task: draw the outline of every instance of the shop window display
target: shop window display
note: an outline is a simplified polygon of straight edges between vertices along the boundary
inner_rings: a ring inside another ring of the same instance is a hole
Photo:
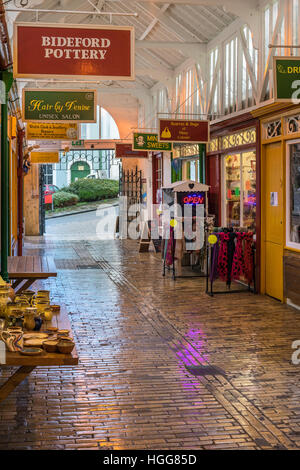
[[[224,157],[224,162],[225,192],[224,196],[225,206],[223,213],[224,220],[223,225],[229,227],[244,227],[253,231],[255,230],[256,210],[256,159],[255,152],[247,152],[243,153],[231,154]]]

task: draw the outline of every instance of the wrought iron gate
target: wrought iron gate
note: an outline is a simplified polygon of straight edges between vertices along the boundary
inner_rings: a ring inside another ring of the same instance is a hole
[[[128,208],[130,205],[142,203],[142,171],[137,169],[137,166],[135,170],[128,170],[124,171],[120,165],[120,196],[127,196],[127,200]]]

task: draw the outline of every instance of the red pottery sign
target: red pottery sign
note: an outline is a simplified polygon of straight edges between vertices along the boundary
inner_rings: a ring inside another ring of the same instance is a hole
[[[127,157],[136,158],[147,158],[148,156],[148,152],[146,151],[140,151],[132,150],[132,144],[116,144],[116,158],[129,158]]]
[[[69,25],[15,23],[14,30],[14,77],[41,78],[45,77],[54,78],[70,78],[87,77],[108,80],[134,80],[134,27],[109,26]]]
[[[205,120],[177,120],[159,119],[159,142],[170,142],[193,143],[207,143],[209,140],[209,121]]]

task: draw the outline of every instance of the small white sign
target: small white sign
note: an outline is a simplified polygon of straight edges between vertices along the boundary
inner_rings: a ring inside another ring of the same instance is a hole
[[[272,207],[278,207],[278,192],[271,192],[270,195],[270,203]]]
[[[6,347],[5,343],[1,340],[0,341],[0,364],[5,365],[6,363]]]

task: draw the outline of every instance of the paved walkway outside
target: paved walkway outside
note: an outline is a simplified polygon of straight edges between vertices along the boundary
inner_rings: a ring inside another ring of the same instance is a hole
[[[48,210],[46,213],[46,220],[58,218],[62,217],[76,214],[80,214],[92,211],[95,211],[99,209],[106,209],[112,206],[119,205],[119,199],[119,198],[102,201],[96,201],[84,204],[62,208],[61,210],[57,210],[53,212]]]
[[[51,289],[53,300],[67,305],[74,331],[80,362],[77,368],[38,368],[0,407],[0,449],[215,449],[300,449],[300,368],[291,364],[292,341],[300,339],[300,313],[269,298],[246,293],[209,297],[204,295],[204,279],[179,279],[174,282],[169,276],[162,278],[160,256],[153,253],[139,254],[137,241],[60,240],[52,226],[52,235],[45,239],[29,239],[27,254],[46,254],[55,257],[59,276],[36,286]],[[190,366],[209,363],[223,370],[223,375],[197,376]]]

